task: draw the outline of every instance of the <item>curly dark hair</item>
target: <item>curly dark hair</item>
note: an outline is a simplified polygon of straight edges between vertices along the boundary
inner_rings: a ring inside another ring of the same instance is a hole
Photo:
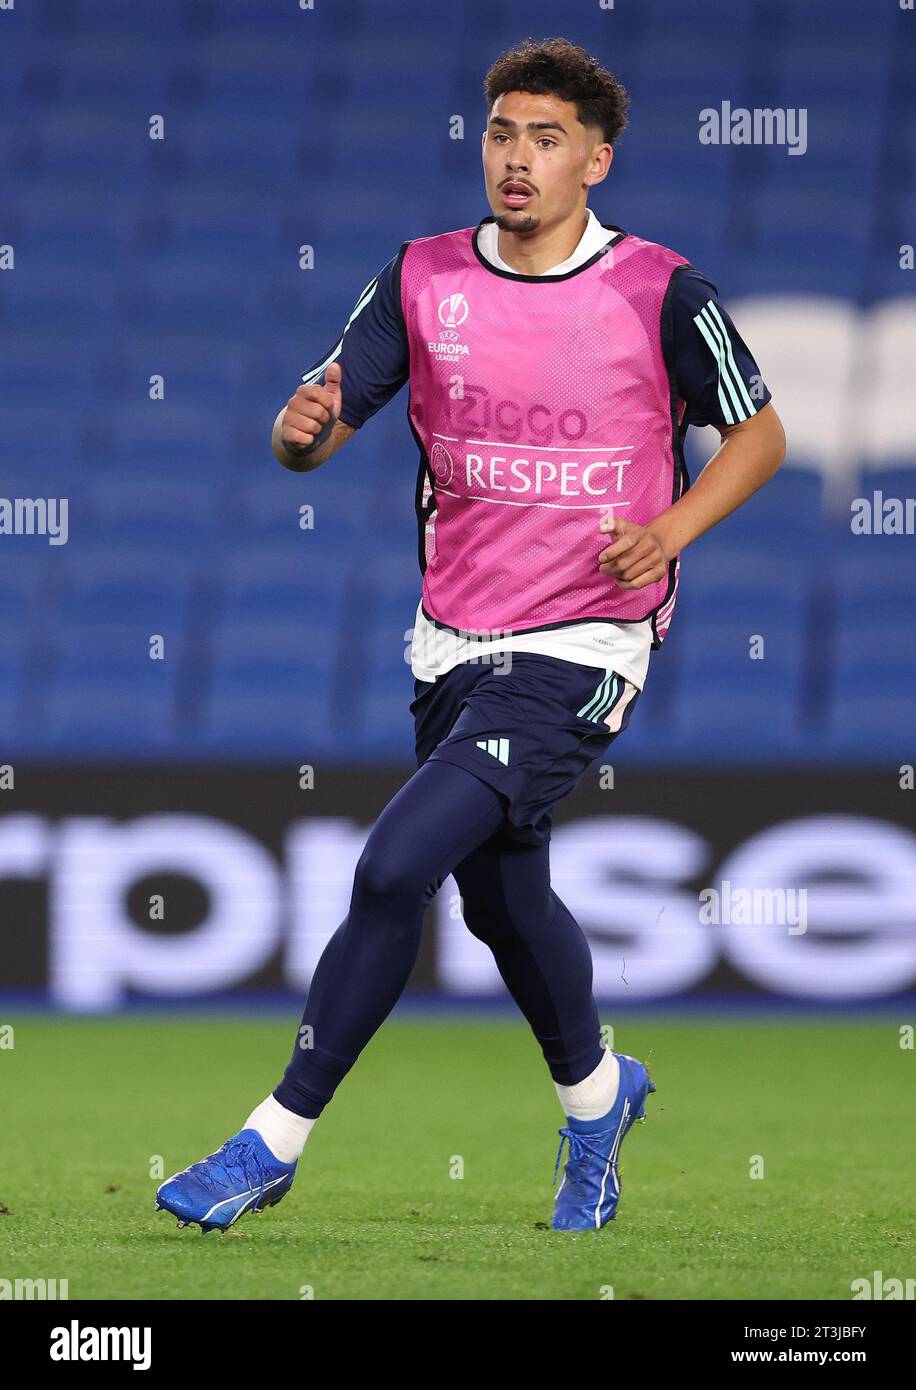
[[[583,48],[561,37],[547,39],[539,42],[529,37],[516,47],[500,56],[487,72],[484,82],[488,116],[498,96],[511,91],[548,94],[575,104],[577,117],[583,125],[601,128],[605,142],[613,144],[625,127],[630,99],[622,84]]]

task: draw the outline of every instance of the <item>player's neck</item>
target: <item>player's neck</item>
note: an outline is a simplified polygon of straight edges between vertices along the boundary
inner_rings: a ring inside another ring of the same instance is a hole
[[[536,276],[548,272],[551,268],[564,262],[571,256],[580,242],[588,224],[588,209],[580,215],[574,216],[563,223],[544,232],[517,233],[500,228],[498,232],[498,253],[501,259],[514,270],[521,274]]]

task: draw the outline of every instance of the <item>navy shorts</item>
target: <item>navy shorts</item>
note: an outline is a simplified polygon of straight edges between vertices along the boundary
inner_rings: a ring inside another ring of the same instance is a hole
[[[544,845],[550,838],[553,807],[574,789],[588,765],[608,747],[627,724],[640,691],[628,681],[607,668],[589,666],[536,653],[512,652],[508,671],[493,662],[462,662],[431,683],[414,677],[415,697],[409,708],[414,716],[418,767],[432,757],[464,767],[503,795],[507,804],[508,824],[503,835],[510,843]]]

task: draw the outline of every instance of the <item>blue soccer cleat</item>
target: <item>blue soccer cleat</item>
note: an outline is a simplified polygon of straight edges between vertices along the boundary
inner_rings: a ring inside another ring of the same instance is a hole
[[[280,1162],[268,1148],[259,1132],[253,1129],[245,1129],[231,1138],[212,1154],[171,1177],[156,1190],[156,1210],[164,1209],[177,1216],[179,1228],[196,1221],[204,1234],[215,1229],[225,1231],[248,1211],[258,1212],[280,1201],[291,1186],[297,1165]]]
[[[565,1165],[563,1179],[557,1191],[551,1227],[558,1230],[599,1229],[615,1217],[621,1186],[618,1164],[619,1152],[623,1139],[636,1120],[645,1118],[645,1098],[656,1089],[642,1061],[615,1052],[620,1068],[619,1090],[615,1103],[608,1115],[599,1121],[590,1122],[596,1129],[561,1128],[561,1140],[554,1173],[555,1181],[565,1141],[569,1140],[569,1156]]]

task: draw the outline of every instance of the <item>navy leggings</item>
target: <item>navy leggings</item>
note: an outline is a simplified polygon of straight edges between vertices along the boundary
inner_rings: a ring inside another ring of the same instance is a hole
[[[538,1040],[555,1082],[573,1085],[591,1072],[602,1059],[599,1022],[592,991],[592,962],[587,942],[577,923],[549,885],[549,845],[531,847],[505,843],[499,833],[507,822],[503,796],[466,769],[440,760],[425,762],[386,806],[373,827],[357,865],[348,914],[323,951],[312,980],[293,1054],[274,1096],[283,1106],[302,1116],[317,1117],[401,995],[417,957],[426,907],[449,873],[454,873],[463,902],[463,917],[470,931],[492,949],[499,971]]]

